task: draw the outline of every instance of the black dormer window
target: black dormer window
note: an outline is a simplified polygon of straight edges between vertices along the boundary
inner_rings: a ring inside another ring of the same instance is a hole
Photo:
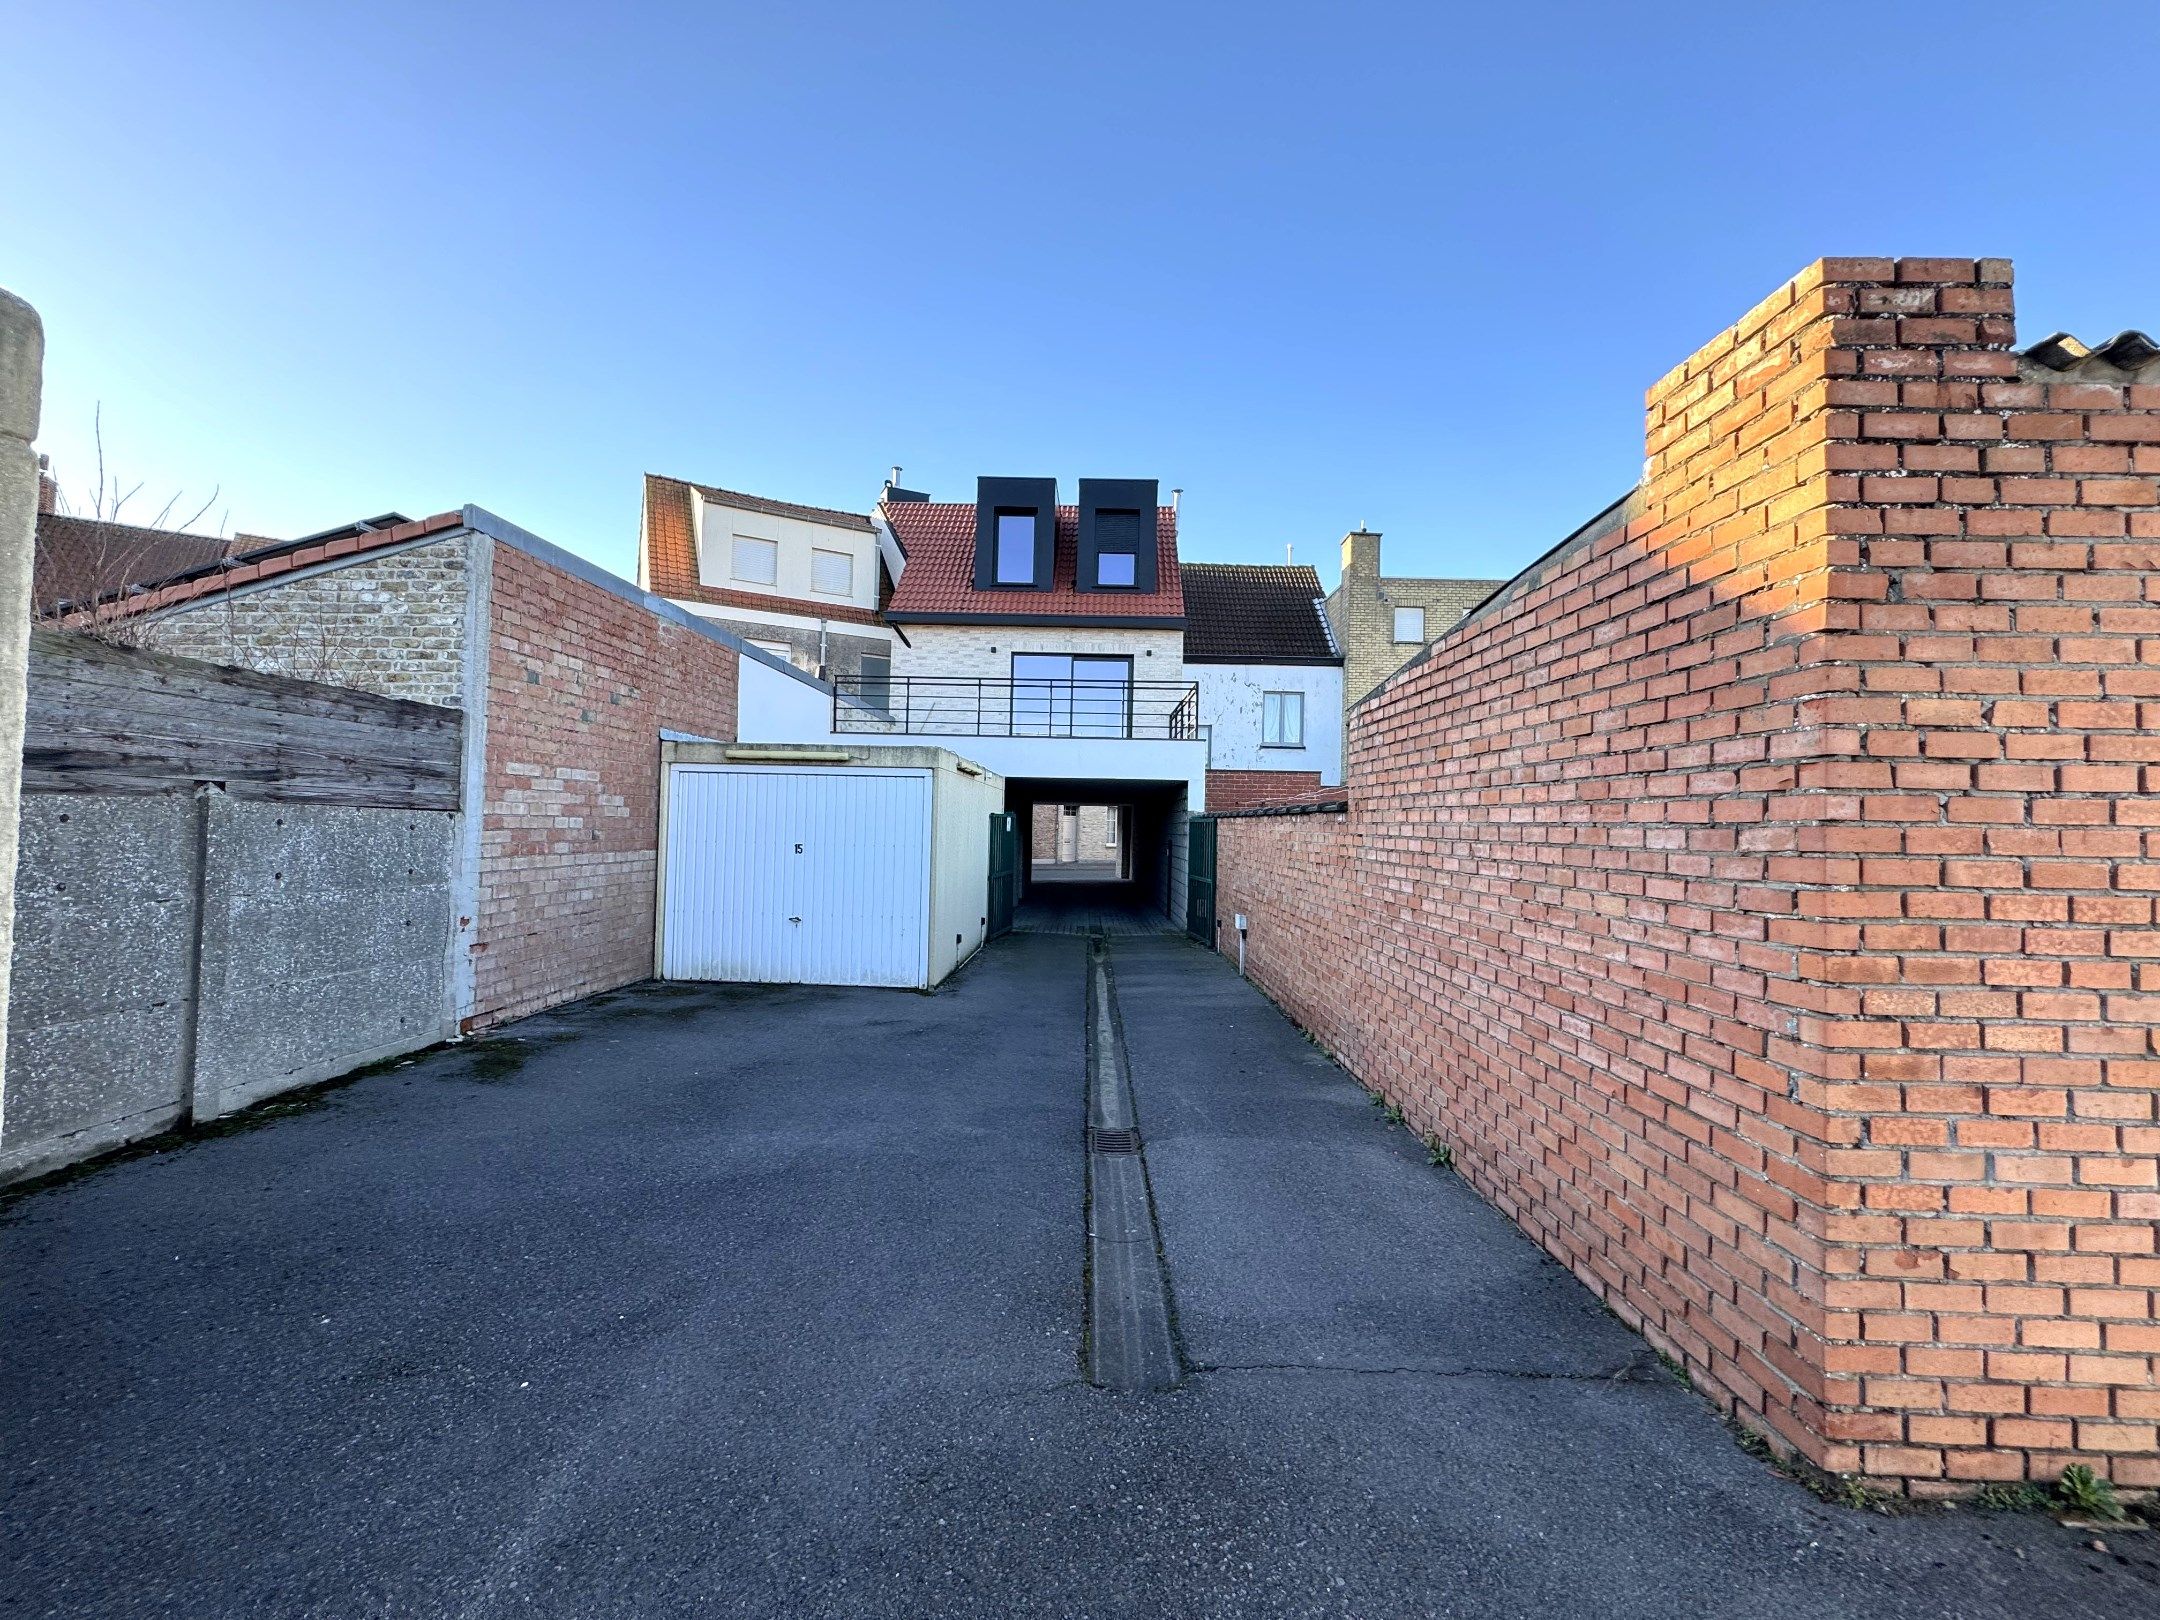
[[[1102,588],[1131,588],[1137,585],[1140,526],[1140,515],[1137,511],[1099,510],[1095,513],[1096,563],[1095,583]]]
[[[1077,582],[1081,590],[1152,592],[1157,589],[1156,564],[1157,483],[1152,480],[1081,479],[1079,483]]]
[[[1046,590],[1052,589],[1056,522],[1056,487],[1054,479],[988,478],[978,479],[974,587],[979,590]]]
[[[998,511],[995,521],[995,582],[1000,585],[1017,586],[1033,585],[1035,577],[1036,513],[1031,511]]]

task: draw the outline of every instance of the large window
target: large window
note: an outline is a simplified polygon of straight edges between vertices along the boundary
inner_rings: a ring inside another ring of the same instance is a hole
[[[1263,747],[1298,748],[1303,746],[1303,716],[1304,694],[1297,692],[1266,692],[1263,697],[1262,742]]]
[[[995,581],[1001,585],[1029,585],[1035,583],[1036,515],[1032,512],[999,512],[996,516],[995,547]]]
[[[852,593],[853,558],[849,553],[823,549],[812,549],[812,589],[818,593],[844,596]]]
[[[1104,737],[1130,736],[1132,660],[1128,657],[1016,653],[1012,655],[1012,730],[1014,735]]]
[[[1421,608],[1396,608],[1394,612],[1393,640],[1397,643],[1422,644],[1425,639],[1425,611]]]
[[[777,582],[777,542],[739,535],[733,538],[731,566],[732,578],[741,582],[771,586]]]

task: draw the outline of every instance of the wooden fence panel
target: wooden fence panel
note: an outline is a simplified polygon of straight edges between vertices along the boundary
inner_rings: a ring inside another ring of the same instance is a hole
[[[429,810],[459,809],[464,716],[457,710],[105,644],[75,635],[36,630],[32,635],[22,791],[154,795],[216,782],[233,798]]]

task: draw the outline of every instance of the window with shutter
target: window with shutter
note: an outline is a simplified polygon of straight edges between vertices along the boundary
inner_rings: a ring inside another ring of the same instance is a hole
[[[814,548],[812,556],[812,589],[822,594],[847,595],[852,591],[853,557],[847,553]]]
[[[1095,533],[1097,538],[1096,583],[1102,587],[1131,587],[1136,584],[1141,515],[1133,511],[1102,510],[1097,512]]]
[[[771,586],[777,582],[777,542],[739,535],[733,539],[731,571],[734,579],[741,582]]]

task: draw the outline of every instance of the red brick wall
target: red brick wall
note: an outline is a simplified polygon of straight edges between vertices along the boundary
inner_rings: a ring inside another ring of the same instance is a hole
[[[2012,354],[2009,266],[2001,261],[1838,260],[1812,266],[1650,391],[1646,484],[1617,520],[1562,549],[1354,714],[1347,815],[1222,822],[1219,911],[1248,913],[1253,975],[1420,1129],[1451,1142],[1464,1175],[1742,1418],[1818,1464],[1931,1493],[2088,1462],[2129,1488],[2160,1486],[2155,1065],[2155,757],[2160,389],[2050,380]]]
[[[737,662],[734,652],[696,632],[657,617],[639,605],[500,542],[494,546],[486,730],[486,787],[475,954],[475,1011],[467,1024],[477,1028],[643,978],[652,973],[660,732],[664,728],[726,740],[736,736]]]
[[[1320,788],[1320,774],[1314,772],[1209,769],[1206,775],[1207,806],[1212,811],[1242,809],[1311,795]]]

